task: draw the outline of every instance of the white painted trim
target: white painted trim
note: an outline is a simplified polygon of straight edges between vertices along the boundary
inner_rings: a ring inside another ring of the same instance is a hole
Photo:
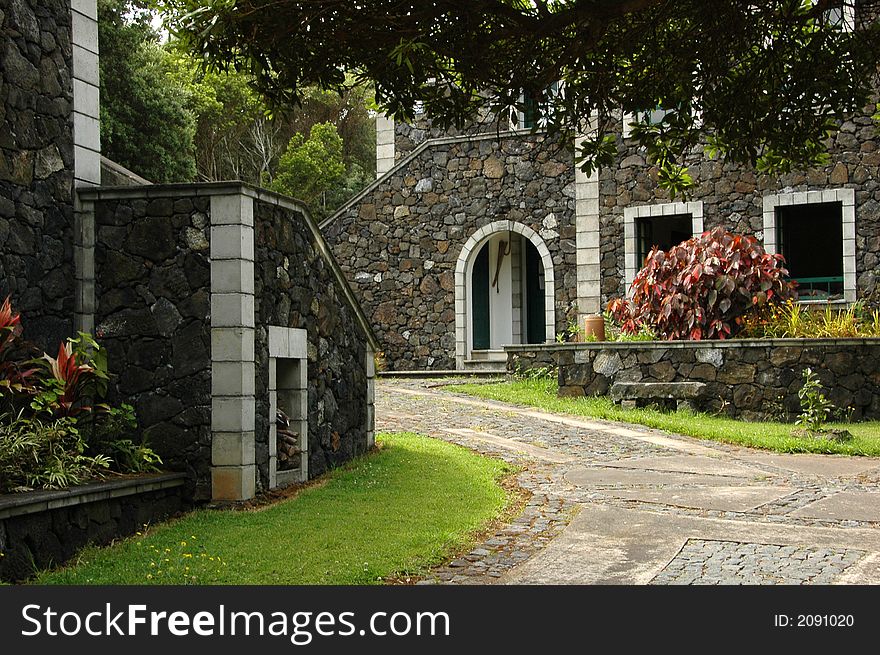
[[[395,166],[395,122],[393,118],[389,118],[382,114],[376,116],[376,161],[377,179],[381,177]]]
[[[455,319],[456,341],[456,368],[462,370],[468,354],[471,350],[472,336],[467,327],[470,323],[470,304],[468,300],[467,288],[474,260],[484,242],[498,232],[514,232],[528,239],[537,248],[544,268],[545,290],[545,336],[547,344],[555,340],[555,277],[552,257],[544,241],[533,229],[519,222],[507,220],[493,222],[478,229],[468,238],[461,250],[456,264],[455,275]]]
[[[843,241],[843,281],[844,298],[845,302],[855,302],[857,289],[855,240],[856,230],[855,189],[850,188],[837,188],[818,191],[781,193],[763,196],[763,207],[764,247],[767,252],[773,254],[778,253],[778,240],[776,220],[776,208],[781,206],[841,202],[842,237]]]
[[[601,313],[601,251],[599,194],[599,172],[594,170],[589,176],[575,163],[575,197],[577,309],[580,325],[587,315]],[[577,152],[585,136],[577,135],[575,139],[575,151]],[[596,120],[594,116],[587,125],[588,130],[595,130]]]
[[[692,235],[698,235],[704,231],[704,211],[702,201],[665,203],[624,208],[624,231],[625,283],[627,290],[632,283],[638,270],[637,253],[637,243],[636,218],[649,217],[657,217],[690,214],[692,218]]]

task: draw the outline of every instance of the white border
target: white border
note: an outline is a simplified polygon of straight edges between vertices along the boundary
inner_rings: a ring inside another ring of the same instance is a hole
[[[545,276],[545,336],[547,344],[555,340],[555,277],[552,257],[542,238],[531,228],[515,221],[502,220],[493,222],[478,229],[468,239],[461,250],[456,264],[455,283],[456,366],[459,371],[463,369],[466,356],[470,351],[472,338],[467,327],[470,323],[470,314],[471,310],[467,292],[470,269],[481,245],[494,234],[501,232],[512,232],[517,233],[528,239],[536,248],[541,258]]]
[[[851,188],[838,188],[818,191],[795,192],[775,194],[764,196],[763,205],[764,248],[768,253],[776,254],[778,246],[776,218],[776,208],[782,206],[838,202],[842,203],[843,272],[844,301],[853,303],[856,299],[856,248],[855,241],[856,231],[855,190]]]
[[[692,218],[692,235],[700,235],[704,230],[703,201],[665,203],[624,208],[624,229],[625,283],[628,291],[639,268],[637,259],[637,248],[636,219],[644,217],[658,217],[675,215],[690,214]]]

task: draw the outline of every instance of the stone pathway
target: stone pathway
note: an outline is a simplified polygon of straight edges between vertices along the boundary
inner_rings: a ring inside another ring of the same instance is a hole
[[[880,460],[816,455],[788,455],[768,453],[665,433],[647,428],[560,415],[473,398],[437,386],[437,381],[382,379],[377,386],[377,429],[385,431],[408,430],[441,438],[524,467],[517,482],[532,495],[521,515],[466,555],[435,571],[419,584],[445,583],[460,584],[779,584],[880,583]]]

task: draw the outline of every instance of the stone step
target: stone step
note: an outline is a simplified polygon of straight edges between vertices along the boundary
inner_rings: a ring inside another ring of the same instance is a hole
[[[485,350],[473,350],[471,353],[471,357],[468,361],[502,361],[506,363],[507,359],[507,353],[502,349],[495,350],[489,349]]]
[[[507,363],[506,358],[504,360],[474,359],[464,360],[464,371],[487,371],[503,373],[506,372],[506,365]]]

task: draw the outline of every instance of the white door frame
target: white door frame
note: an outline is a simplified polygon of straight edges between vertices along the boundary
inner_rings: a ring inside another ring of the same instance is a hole
[[[455,277],[456,368],[461,371],[464,367],[464,363],[472,349],[472,335],[468,328],[471,323],[471,310],[468,292],[474,260],[485,242],[492,236],[500,232],[511,232],[519,234],[529,240],[539,253],[544,270],[545,288],[545,342],[552,343],[555,338],[555,278],[553,261],[550,252],[542,238],[531,228],[518,222],[507,220],[499,220],[486,225],[475,231],[468,239],[461,250],[456,264]]]

